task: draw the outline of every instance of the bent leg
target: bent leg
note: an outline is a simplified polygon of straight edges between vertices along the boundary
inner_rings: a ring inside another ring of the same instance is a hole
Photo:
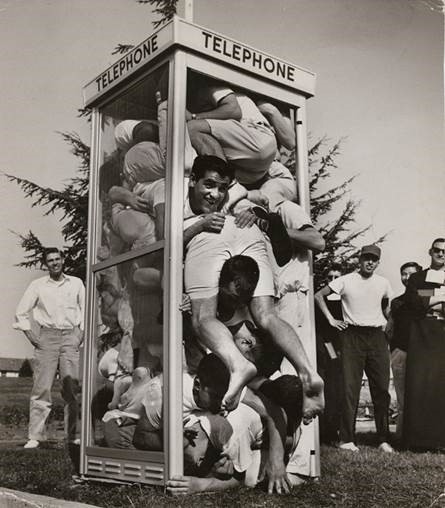
[[[227,410],[232,410],[236,408],[238,404],[242,389],[256,374],[256,367],[243,356],[235,344],[231,333],[223,323],[216,318],[217,296],[205,299],[198,299],[192,300],[192,320],[194,329],[204,345],[223,360],[230,372],[230,379],[229,386],[223,401],[223,407]]]
[[[188,131],[191,143],[193,147],[199,155],[213,155],[225,160],[226,160],[222,147],[215,137],[212,136],[209,123],[205,120],[190,120],[187,124]]]
[[[292,327],[278,316],[275,311],[273,297],[267,296],[253,297],[250,307],[251,312],[256,324],[261,328],[268,332],[273,341],[284,354],[296,370],[302,382],[304,395],[303,402],[303,421],[307,423],[314,417],[322,412],[324,407],[323,382],[320,376],[311,365],[300,339]]]

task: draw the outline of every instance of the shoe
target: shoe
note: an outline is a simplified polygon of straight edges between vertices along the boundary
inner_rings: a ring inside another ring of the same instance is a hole
[[[31,449],[38,448],[40,444],[41,443],[37,440],[31,439],[24,445],[24,449]]]
[[[344,443],[340,443],[337,447],[341,450],[345,450],[355,452],[359,452],[359,448],[352,442],[348,442]]]
[[[385,453],[394,453],[394,449],[393,448],[390,444],[386,442],[382,442],[378,447],[379,450]]]

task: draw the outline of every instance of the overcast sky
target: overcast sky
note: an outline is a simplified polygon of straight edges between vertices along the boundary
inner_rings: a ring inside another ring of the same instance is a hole
[[[445,192],[444,161],[443,46],[443,15],[428,9],[421,0],[210,0],[195,0],[195,22],[311,70],[317,74],[316,94],[308,104],[308,122],[312,140],[326,135],[333,140],[345,138],[338,162],[341,169],[338,180],[359,174],[351,189],[351,197],[362,201],[357,226],[373,225],[364,242],[372,242],[385,233],[391,233],[384,245],[380,273],[389,278],[396,292],[402,291],[398,276],[399,264],[412,259],[424,264],[428,263],[427,250],[432,238],[445,235],[443,204]],[[71,156],[57,131],[77,131],[88,142],[90,130],[84,121],[76,117],[77,108],[82,106],[81,88],[114,61],[111,51],[118,42],[139,43],[152,32],[150,8],[131,0],[0,0],[0,38],[2,50],[0,61],[0,85],[3,92],[0,114],[0,171],[31,179],[40,184],[58,188],[76,172],[76,159]],[[16,186],[3,180],[0,190],[1,265],[2,271],[0,322],[2,329],[0,356],[30,357],[32,351],[21,334],[11,329],[15,307],[27,284],[42,272],[24,270],[12,266],[22,259],[22,252],[12,231],[25,233],[31,228],[45,244],[62,246],[58,218],[42,216],[40,207],[32,209]]]

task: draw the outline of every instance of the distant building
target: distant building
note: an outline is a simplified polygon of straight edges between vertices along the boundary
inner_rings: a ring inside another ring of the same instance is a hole
[[[19,373],[23,365],[27,360],[20,359],[16,358],[0,358],[0,377],[19,377]]]

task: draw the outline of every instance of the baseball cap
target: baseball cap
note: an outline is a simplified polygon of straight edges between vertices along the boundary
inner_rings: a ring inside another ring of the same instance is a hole
[[[377,245],[371,244],[373,245],[369,245],[363,246],[360,252],[360,256],[362,256],[368,254],[374,255],[378,259],[380,259],[381,255],[381,250]]]

